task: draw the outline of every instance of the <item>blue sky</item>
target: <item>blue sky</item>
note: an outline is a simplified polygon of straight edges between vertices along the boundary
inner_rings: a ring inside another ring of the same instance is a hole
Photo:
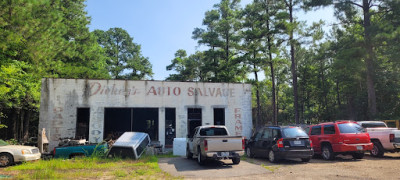
[[[119,27],[125,29],[134,38],[134,42],[141,45],[143,55],[149,59],[153,67],[154,76],[154,80],[163,80],[170,74],[175,73],[172,71],[166,71],[166,66],[169,65],[174,57],[175,52],[179,49],[185,49],[189,55],[193,53],[199,48],[197,42],[191,38],[193,29],[197,27],[202,27],[202,20],[206,11],[212,9],[214,4],[220,2],[216,0],[121,0],[88,0],[86,9],[91,19],[91,23],[89,27],[91,31],[96,29],[107,30],[110,28]],[[333,13],[333,9],[326,8],[319,11],[305,14],[301,12],[297,13],[300,20],[305,20],[309,23],[322,19],[330,22],[334,22]],[[252,0],[242,0],[243,6]]]

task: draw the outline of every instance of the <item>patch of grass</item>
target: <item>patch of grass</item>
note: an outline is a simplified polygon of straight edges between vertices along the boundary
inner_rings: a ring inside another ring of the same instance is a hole
[[[281,167],[279,166],[266,166],[268,165],[261,164],[261,166],[270,171],[273,172]]]
[[[120,170],[116,170],[112,173],[117,177],[126,177],[128,174],[126,171]]]
[[[87,157],[72,159],[60,159],[42,160],[34,162],[26,162],[19,165],[9,167],[2,169],[9,175],[16,179],[91,179],[103,177],[107,177],[109,179],[126,178],[130,179],[134,178],[141,179],[179,179],[179,177],[174,177],[162,171],[158,165],[158,157],[154,156],[143,156],[140,160],[122,159],[108,159],[97,157]]]

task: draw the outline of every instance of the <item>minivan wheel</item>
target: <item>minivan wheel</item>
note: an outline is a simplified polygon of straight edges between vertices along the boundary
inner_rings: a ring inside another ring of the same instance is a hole
[[[276,163],[277,161],[276,155],[275,154],[273,150],[270,150],[268,154],[269,160],[271,163]]]
[[[382,146],[379,142],[375,141],[373,141],[373,148],[370,152],[372,156],[377,157],[383,157],[384,154],[384,150]]]
[[[254,153],[252,153],[250,147],[247,147],[246,149],[246,153],[247,157],[253,158],[254,157]]]
[[[364,155],[364,152],[360,153],[356,153],[352,154],[353,158],[356,159],[363,159]]]
[[[323,159],[328,160],[333,160],[334,158],[334,156],[332,148],[330,145],[324,145],[322,148],[322,155]]]

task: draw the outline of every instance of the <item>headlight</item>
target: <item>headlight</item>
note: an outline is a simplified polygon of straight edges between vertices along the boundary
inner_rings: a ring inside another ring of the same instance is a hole
[[[25,150],[21,150],[21,152],[23,155],[26,154],[31,154],[31,151],[24,149]]]

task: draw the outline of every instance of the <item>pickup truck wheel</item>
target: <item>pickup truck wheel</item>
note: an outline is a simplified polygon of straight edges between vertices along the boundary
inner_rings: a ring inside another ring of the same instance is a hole
[[[356,153],[352,154],[353,158],[356,159],[363,159],[364,155],[364,152],[360,153]]]
[[[269,162],[274,163],[276,163],[278,160],[273,150],[270,150],[268,154],[268,156]]]
[[[189,148],[187,148],[186,151],[186,155],[187,159],[192,159],[193,157],[193,153],[190,152]]]
[[[328,160],[333,160],[335,156],[334,155],[332,148],[330,145],[324,145],[322,148],[322,155],[323,159]]]
[[[240,163],[240,157],[236,158],[233,158],[232,160],[233,164],[237,165],[238,164]]]
[[[12,155],[11,155],[7,153],[1,153],[0,156],[0,167],[5,167],[10,165],[13,164],[14,161]]]
[[[383,157],[384,153],[384,150],[380,142],[377,141],[373,141],[373,148],[370,152],[372,156],[377,157]]]
[[[199,165],[204,165],[205,163],[205,159],[202,157],[200,147],[198,150],[197,161]]]
[[[247,157],[253,158],[254,157],[254,153],[252,152],[250,147],[247,147],[246,149],[246,153]]]

